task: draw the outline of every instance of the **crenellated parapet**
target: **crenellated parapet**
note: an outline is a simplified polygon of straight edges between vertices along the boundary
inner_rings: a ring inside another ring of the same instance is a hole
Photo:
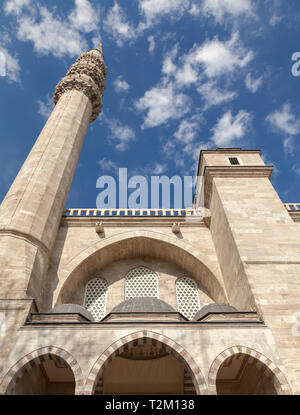
[[[93,109],[90,121],[91,123],[99,116],[102,106],[102,97],[104,93],[105,87],[106,68],[101,47],[90,50],[91,51],[81,54],[74,64],[71,65],[64,78],[63,77],[56,87],[54,95],[54,102],[56,105],[60,98],[66,91],[75,90],[83,92],[88,97],[92,104]]]

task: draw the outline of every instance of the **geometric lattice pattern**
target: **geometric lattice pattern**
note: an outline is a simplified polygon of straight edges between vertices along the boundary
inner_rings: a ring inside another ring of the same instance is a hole
[[[192,279],[186,277],[182,277],[176,281],[176,289],[177,307],[179,312],[185,316],[188,320],[192,320],[195,315],[200,309],[200,304],[197,285]]]
[[[96,278],[90,281],[89,281],[86,287],[84,302],[84,306],[94,317],[95,321],[99,321],[105,316],[106,312],[107,285],[106,281],[100,278]]]
[[[158,287],[158,280],[157,276],[154,272],[147,268],[143,267],[139,267],[129,271],[125,278],[125,300],[132,298],[139,297],[152,297],[159,298]]]

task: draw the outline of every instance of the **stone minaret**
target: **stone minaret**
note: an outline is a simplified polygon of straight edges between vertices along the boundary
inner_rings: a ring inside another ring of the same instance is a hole
[[[0,300],[35,298],[39,307],[43,295],[45,276],[50,263],[51,251],[54,243],[64,207],[89,123],[93,122],[100,113],[105,85],[106,70],[101,46],[82,54],[70,68],[65,76],[58,84],[55,90],[54,97],[55,107],[0,207]]]

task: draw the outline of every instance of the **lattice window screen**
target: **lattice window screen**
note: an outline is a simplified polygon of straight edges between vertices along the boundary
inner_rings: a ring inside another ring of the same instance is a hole
[[[125,279],[125,298],[126,300],[130,298],[139,297],[154,297],[159,298],[158,285],[158,279],[156,274],[151,270],[144,267],[138,267],[128,272]]]
[[[107,287],[107,282],[100,278],[96,278],[90,281],[89,281],[86,287],[84,302],[84,306],[94,317],[95,321],[99,321],[105,316],[106,312]]]
[[[182,277],[176,281],[176,294],[178,311],[186,317],[187,319],[192,320],[195,315],[200,309],[200,303],[197,284],[191,279],[186,277]]]

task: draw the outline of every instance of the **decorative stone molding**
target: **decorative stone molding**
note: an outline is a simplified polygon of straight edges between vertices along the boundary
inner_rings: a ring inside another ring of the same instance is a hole
[[[90,122],[93,122],[98,116],[102,107],[102,97],[104,93],[105,87],[106,68],[104,62],[103,55],[100,49],[93,49],[79,56],[75,63],[71,65],[64,78],[63,77],[56,87],[54,95],[54,103],[56,104],[60,98],[66,91],[75,90],[80,91],[86,95],[91,102],[93,109]]]
[[[82,371],[79,365],[72,355],[65,350],[58,347],[52,346],[47,346],[33,351],[29,353],[22,358],[13,366],[9,370],[5,376],[0,386],[0,395],[7,394],[22,377],[27,371],[46,360],[52,360],[56,358],[64,360],[68,364],[72,371],[74,376],[75,382],[75,394],[82,394],[83,380]]]
[[[207,387],[205,379],[200,369],[194,360],[186,350],[169,338],[160,334],[150,331],[144,330],[142,331],[133,333],[122,338],[113,343],[109,348],[105,350],[95,363],[89,373],[85,386],[84,394],[89,395],[94,393],[98,380],[102,375],[104,370],[114,358],[123,352],[125,346],[129,347],[137,342],[139,344],[145,339],[146,342],[150,340],[159,348],[163,345],[162,344],[166,346],[166,351],[180,361],[191,376],[195,389],[197,394],[206,395],[207,393]]]
[[[242,354],[248,355],[250,360],[253,361],[255,358],[257,361],[257,367],[263,369],[267,376],[274,375],[274,386],[278,395],[288,395],[292,394],[291,388],[285,376],[279,368],[268,358],[261,353],[255,350],[245,346],[237,345],[238,346],[233,346],[225,350],[218,355],[213,362],[210,368],[208,379],[208,383],[209,393],[213,395],[217,395],[216,385],[217,375],[220,368],[224,361],[233,355]]]

